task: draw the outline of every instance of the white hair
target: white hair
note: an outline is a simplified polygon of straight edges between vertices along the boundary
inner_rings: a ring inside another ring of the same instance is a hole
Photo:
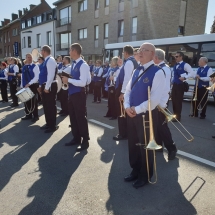
[[[201,57],[200,59],[202,60],[207,64],[208,63],[208,59],[205,57]]]
[[[160,60],[164,61],[165,59],[165,51],[161,49],[157,48],[155,51],[155,56],[157,56],[159,60]]]

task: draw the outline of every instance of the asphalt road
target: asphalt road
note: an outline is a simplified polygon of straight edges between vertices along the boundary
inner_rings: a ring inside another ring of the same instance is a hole
[[[122,178],[131,172],[128,159],[127,141],[113,141],[112,137],[117,134],[117,121],[111,121],[103,117],[107,110],[107,102],[103,101],[99,104],[92,104],[92,94],[88,98],[88,113],[90,138],[90,146],[87,152],[75,153],[75,147],[65,147],[64,143],[70,141],[72,137],[70,133],[68,117],[56,117],[59,125],[59,130],[52,134],[45,134],[38,128],[45,123],[42,106],[39,111],[40,120],[33,124],[29,121],[21,121],[20,119],[24,114],[23,105],[13,110],[6,103],[0,105],[0,215],[79,215],[161,215],[215,215],[215,141],[211,137],[215,132],[215,126],[212,125],[215,120],[215,109],[211,104],[208,107],[206,120],[188,117],[190,108],[189,103],[184,101],[183,107],[182,122],[195,138],[194,142],[187,142],[175,128],[171,126],[172,135],[180,152],[174,161],[168,161],[166,152],[162,153],[156,153],[157,162],[158,182],[153,185],[148,185],[139,189],[134,189],[131,183],[125,183]],[[99,125],[92,119],[105,124]]]

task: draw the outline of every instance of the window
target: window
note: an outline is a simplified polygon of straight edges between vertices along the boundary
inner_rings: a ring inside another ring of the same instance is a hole
[[[70,43],[71,45],[71,33],[63,33],[61,34],[60,35],[60,47],[61,51],[63,49],[69,49]]]
[[[10,35],[9,31],[7,32],[8,36],[8,42],[10,42]]]
[[[87,28],[83,28],[85,29],[80,29],[78,30],[78,34],[79,40],[84,39],[88,38],[87,37]]]
[[[41,46],[41,34],[37,34],[37,47],[40,48]]]
[[[184,27],[183,26],[179,26],[178,29],[178,35],[184,35]]]
[[[41,16],[37,16],[37,24],[41,23],[41,20],[42,22]]]
[[[109,25],[110,24],[106,23],[104,25],[104,38],[108,38],[108,35]]]
[[[25,27],[25,21],[23,21],[22,24],[22,29],[26,28]]]
[[[25,37],[23,37],[22,40],[22,48],[26,48]]]
[[[15,29],[12,30],[12,36],[14,36],[18,35],[18,31],[16,27]]]
[[[5,32],[4,37],[4,41],[6,44],[7,40],[7,34]]]
[[[32,19],[32,25],[36,25],[37,23],[37,19],[38,18],[34,17]]]
[[[47,33],[47,43],[50,47],[52,44],[51,35],[51,31],[50,31],[48,32]]]
[[[11,56],[10,46],[8,46],[8,55]]]
[[[137,17],[133,17],[132,20],[132,34],[136,34],[137,32]]]
[[[32,37],[28,36],[28,48],[31,48],[31,38]]]
[[[124,32],[124,20],[119,20],[118,23],[118,37],[119,37],[123,36]]]
[[[208,61],[208,66],[215,67],[215,43],[205,43],[201,45],[201,50],[200,57],[207,57]]]
[[[78,12],[81,12],[87,10],[87,0],[83,0],[79,2],[78,3]]]
[[[99,26],[95,26],[94,29],[95,40],[98,40],[99,36]]]
[[[27,22],[27,26],[30,27],[31,25],[31,20],[30,18]]]
[[[99,0],[95,0],[95,10],[98,10],[99,8]]]
[[[60,14],[59,13],[60,17],[60,25],[65,25],[69,23],[71,23],[71,5],[70,7],[66,7],[66,8],[60,10],[59,12]]]
[[[108,7],[109,5],[109,0],[105,0],[105,7]]]

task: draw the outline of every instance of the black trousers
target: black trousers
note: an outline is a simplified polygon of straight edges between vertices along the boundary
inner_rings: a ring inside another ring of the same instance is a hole
[[[204,105],[204,107],[201,112],[200,115],[200,116],[205,117],[206,117],[207,102],[208,96],[208,92],[206,93],[206,92],[208,90],[204,87],[200,88],[197,88],[197,101],[192,101],[193,112],[193,116],[194,115],[198,117],[198,112],[197,108],[200,103],[200,108],[202,108]],[[193,99],[195,96],[195,92],[194,90]],[[206,96],[203,99],[203,97],[204,95]],[[201,101],[201,105],[200,102],[200,100]],[[204,94],[207,93],[206,94],[206,95]]]
[[[0,87],[2,99],[3,101],[8,102],[7,86],[7,81],[5,80],[0,80]]]
[[[119,97],[121,94],[122,85],[118,86],[118,87],[115,91],[115,96],[116,106],[117,116],[121,116],[121,109],[119,99]]]
[[[93,94],[94,92],[94,82],[92,80],[91,83],[89,85],[89,94]]]
[[[109,87],[108,90],[108,111],[106,115],[107,116],[115,118],[117,118],[117,111],[116,104],[115,91],[115,87],[113,86],[111,87]]]
[[[57,85],[57,83],[52,83],[52,84],[49,90],[49,93],[45,93],[44,90],[45,85],[42,85],[42,95],[43,107],[45,116],[46,124],[50,127],[48,128],[54,129],[56,126],[56,113],[57,115],[56,103]]]
[[[32,116],[32,113],[34,117],[38,117],[38,108],[37,93],[38,84],[33,84],[28,87],[31,89],[31,90],[35,95],[32,99],[24,103],[25,107],[25,111],[26,115],[31,116]]]
[[[94,101],[96,102],[97,101],[101,101],[101,81],[97,81],[99,82],[95,82],[94,85]]]
[[[176,117],[179,121],[181,118],[182,105],[184,93],[184,89],[183,84],[178,84],[174,83],[172,89],[172,101],[173,111],[176,116]]]
[[[76,142],[81,142],[81,138],[83,138],[82,142],[83,144],[87,142],[88,142],[89,138],[88,124],[85,114],[86,116],[86,96],[85,92],[79,92],[81,93],[77,93],[70,95],[69,94],[68,107],[70,119],[71,127],[73,138]]]
[[[59,93],[60,100],[62,111],[67,114],[68,114],[68,90],[65,90],[61,89]]]
[[[105,86],[106,78],[102,78],[102,95],[105,99],[106,98],[108,97],[108,93],[109,92],[105,91]]]
[[[129,158],[129,162],[132,169],[133,174],[137,174],[139,178],[140,178],[146,181],[148,180],[147,165],[146,153],[148,152],[149,174],[150,179],[153,175],[153,162],[154,164],[153,155],[153,151],[151,150],[147,150],[147,152],[144,148],[145,144],[147,145],[149,141],[149,130],[148,128],[144,129],[143,123],[143,119],[142,115],[137,115],[137,116],[133,118],[127,117],[128,131],[128,140]],[[157,123],[158,113],[157,108],[152,111],[154,133],[155,137],[156,135],[157,127]],[[145,120],[148,121],[149,119],[148,111],[145,116]],[[139,143],[142,144],[141,146],[135,145]],[[149,125],[147,121],[146,123],[146,127]],[[143,135],[146,135],[146,141],[148,142],[145,142],[145,136]]]
[[[169,153],[176,150],[176,147],[173,140],[172,141],[172,136],[168,126],[168,123],[166,122],[166,118],[164,114],[159,111],[158,112],[158,119],[157,132],[156,139],[155,137],[157,144],[158,144],[162,146],[164,144]]]
[[[9,82],[10,90],[13,103],[16,104],[18,104],[18,97],[16,96],[17,90],[17,81],[18,80],[14,79],[10,81]]]

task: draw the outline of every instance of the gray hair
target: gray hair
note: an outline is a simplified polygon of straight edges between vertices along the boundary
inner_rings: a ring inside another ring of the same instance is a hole
[[[116,65],[117,65],[118,59],[118,57],[116,56],[114,57],[113,57],[111,61]]]
[[[202,60],[207,64],[208,63],[208,59],[205,57],[201,57],[200,59]]]
[[[155,51],[155,56],[157,56],[159,60],[160,60],[164,61],[165,59],[165,51],[161,49],[158,49],[158,47]]]

